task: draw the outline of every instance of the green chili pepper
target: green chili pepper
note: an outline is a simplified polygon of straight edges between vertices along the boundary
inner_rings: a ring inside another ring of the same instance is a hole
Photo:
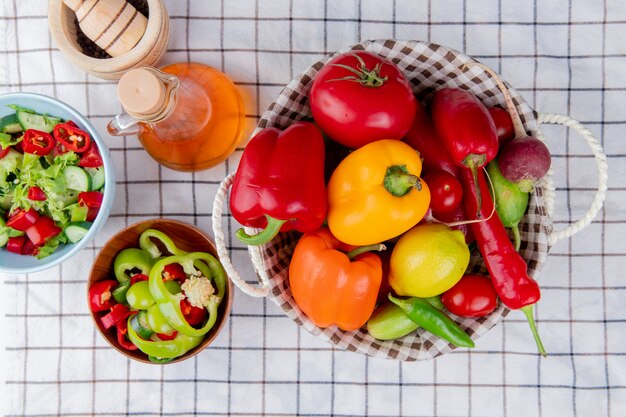
[[[409,319],[402,309],[393,303],[386,303],[375,310],[367,323],[367,332],[373,337],[379,340],[391,340],[400,338],[409,334],[419,328],[419,325]]]
[[[123,250],[115,257],[114,264],[114,272],[118,282],[122,283],[129,280],[131,278],[128,272],[136,268],[140,270],[142,274],[149,275],[152,265],[154,261],[147,252],[137,248],[128,248]]]
[[[154,356],[150,356],[150,354],[148,357],[149,361],[156,363],[164,364],[165,363],[171,362],[174,358],[159,358]]]
[[[128,290],[126,294],[126,299],[130,307],[137,310],[145,310],[149,308],[155,304],[155,301],[149,290],[149,285],[147,281],[139,281],[132,285]]]
[[[129,317],[128,328],[128,338],[133,343],[144,353],[159,359],[172,359],[182,355],[200,344],[204,338],[203,336],[190,336],[179,333],[178,334],[175,339],[167,341],[160,341],[156,342],[152,341],[148,341],[141,339],[133,328]]]
[[[128,280],[121,283],[114,291],[113,289],[112,295],[118,304],[128,304],[126,297],[127,292],[130,286],[130,280]]]
[[[183,255],[188,252],[178,248],[172,240],[163,232],[153,229],[146,229],[140,236],[139,244],[142,250],[148,253],[154,259],[161,257],[162,253],[156,244],[150,240],[151,238],[155,238],[159,240],[172,255]]]
[[[475,345],[473,341],[452,319],[432,305],[428,300],[419,298],[400,299],[396,298],[389,294],[388,298],[395,304],[400,307],[411,320],[422,327],[426,330],[458,346],[465,347],[474,347]]]
[[[177,255],[161,259],[152,268],[149,279],[150,290],[162,315],[172,327],[180,333],[190,336],[203,336],[213,327],[217,319],[219,305],[224,296],[226,285],[226,275],[224,269],[217,259],[208,253],[193,252],[183,255]],[[209,316],[207,321],[202,328],[197,329],[188,324],[180,308],[180,297],[172,294],[167,290],[162,278],[162,272],[165,265],[176,263],[182,265],[186,274],[193,275],[198,270],[206,277],[210,279],[217,291],[209,300],[206,306]]]

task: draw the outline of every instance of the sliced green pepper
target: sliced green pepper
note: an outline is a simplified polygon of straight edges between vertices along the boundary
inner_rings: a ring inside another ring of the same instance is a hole
[[[124,282],[119,284],[118,287],[113,290],[112,295],[116,302],[120,304],[128,304],[126,297],[127,292],[130,286],[130,280],[128,280]]]
[[[154,261],[147,252],[137,248],[128,248],[121,251],[116,257],[114,261],[114,272],[118,282],[122,283],[129,280],[131,278],[128,272],[136,268],[140,270],[143,274],[148,275]]]
[[[162,253],[156,244],[150,240],[151,238],[155,238],[159,240],[172,255],[185,255],[187,252],[177,247],[172,240],[163,232],[153,229],[147,229],[141,234],[139,242],[141,249],[148,253],[154,259],[161,257]]]
[[[224,296],[226,285],[226,275],[224,269],[217,259],[208,253],[193,252],[185,255],[170,256],[159,260],[152,268],[149,279],[150,291],[153,296],[162,315],[172,327],[180,333],[190,336],[202,336],[209,332],[217,320],[218,307]],[[172,294],[167,290],[162,278],[162,272],[165,265],[177,263],[183,266],[185,273],[192,275],[196,273],[196,268],[206,277],[211,280],[217,291],[209,300],[206,306],[210,317],[201,329],[197,329],[188,324],[180,308],[180,297]]]
[[[178,334],[175,339],[168,341],[162,341],[156,342],[152,341],[148,341],[141,339],[133,328],[129,318],[128,327],[128,334],[129,340],[133,343],[144,353],[148,355],[160,359],[172,359],[180,356],[199,345],[205,337],[202,336],[190,336],[179,333]]]

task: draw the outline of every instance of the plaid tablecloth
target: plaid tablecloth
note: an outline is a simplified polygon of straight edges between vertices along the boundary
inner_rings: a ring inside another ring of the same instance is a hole
[[[604,145],[610,164],[609,192],[605,207],[586,230],[552,247],[546,266],[537,276],[544,294],[537,308],[538,324],[550,357],[540,358],[522,314],[514,313],[478,340],[475,350],[460,349],[431,361],[404,363],[340,351],[301,330],[270,302],[236,293],[230,320],[214,344],[190,361],[168,366],[150,366],[128,361],[109,347],[92,326],[85,300],[87,270],[103,242],[123,226],[146,218],[167,217],[192,223],[210,233],[211,206],[219,181],[235,170],[242,151],[240,147],[225,164],[197,174],[182,174],[160,167],[148,157],[134,137],[116,138],[106,135],[105,123],[120,111],[113,83],[88,76],[75,67],[54,47],[47,30],[47,2],[40,0],[4,0],[0,5],[0,92],[27,91],[56,96],[85,114],[103,134],[114,159],[118,181],[114,209],[101,234],[76,257],[43,273],[1,276],[4,314],[0,320],[5,383],[0,397],[7,416],[235,415],[242,416],[345,416],[368,415],[415,416],[619,416],[626,410],[626,219],[623,208],[626,203],[626,143],[623,139],[626,101],[626,3],[616,0],[534,1],[530,0],[422,1],[210,0],[165,1],[171,16],[172,38],[162,64],[191,60],[215,66],[233,78],[245,98],[249,134],[265,108],[291,78],[328,53],[368,38],[425,39],[472,55],[500,72],[536,110],[568,114],[587,125]],[[594,160],[581,139],[562,128],[544,128],[553,156],[557,197],[555,224],[558,229],[581,217],[591,202],[597,183]],[[254,277],[245,249],[231,238],[230,254],[240,271],[252,282]],[[238,227],[229,216],[229,231]]]

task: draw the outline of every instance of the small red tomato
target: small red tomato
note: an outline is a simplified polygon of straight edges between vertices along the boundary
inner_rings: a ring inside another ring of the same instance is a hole
[[[315,77],[311,87],[310,100],[310,107],[314,119],[321,129],[334,140],[350,148],[358,148],[368,143],[382,139],[402,139],[411,127],[416,111],[416,101],[410,84],[400,68],[392,62],[372,53],[364,51],[353,51],[336,56],[324,65]]]
[[[423,176],[424,181],[427,183],[430,190],[431,196],[430,208],[431,208],[435,217],[435,213],[446,213],[454,210],[461,205],[463,194],[463,189],[459,180],[447,171],[439,170],[432,170]]]
[[[442,294],[441,300],[448,311],[459,316],[468,317],[482,317],[494,311],[497,306],[497,295],[489,277],[477,274],[464,275],[459,282],[447,291]]]
[[[489,112],[494,122],[496,129],[496,133],[498,138],[499,146],[502,146],[515,137],[514,126],[511,118],[508,112],[501,108],[497,107],[493,107],[488,109]]]

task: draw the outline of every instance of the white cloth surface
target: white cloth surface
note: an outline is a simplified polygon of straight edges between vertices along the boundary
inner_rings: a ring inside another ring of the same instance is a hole
[[[145,218],[166,217],[193,223],[209,233],[212,201],[219,181],[236,169],[242,147],[224,164],[196,174],[179,173],[158,166],[133,138],[108,137],[105,125],[120,110],[113,83],[84,74],[55,48],[47,29],[47,2],[40,0],[4,0],[0,5],[0,92],[27,91],[58,97],[86,115],[103,135],[115,162],[118,183],[113,211],[101,234],[74,258],[45,272],[23,275],[1,274],[4,315],[0,318],[6,382],[2,402],[9,416],[301,415],[318,416],[386,415],[391,416],[619,416],[626,407],[626,246],[625,187],[620,183],[626,172],[626,143],[623,139],[626,80],[626,3],[616,0],[533,1],[529,0],[439,1],[354,1],[328,2],[312,0],[252,1],[167,0],[172,36],[161,65],[188,60],[211,64],[231,77],[244,96],[249,134],[258,118],[291,78],[327,54],[362,40],[381,38],[416,39],[438,43],[471,55],[499,71],[537,111],[565,113],[584,123],[602,143],[609,158],[609,191],[604,208],[588,228],[553,247],[543,270],[536,276],[544,295],[537,307],[538,325],[550,357],[540,358],[522,314],[515,312],[477,341],[475,350],[460,349],[428,362],[400,363],[337,350],[297,327],[272,303],[236,293],[230,320],[214,344],[193,359],[172,366],[148,366],[129,361],[108,347],[91,323],[85,298],[87,272],[100,246],[120,228]],[[597,184],[594,162],[582,139],[560,127],[543,127],[553,156],[557,199],[554,219],[557,230],[582,216],[590,204]],[[231,236],[232,258],[244,277],[255,278],[245,249]],[[196,204],[183,204],[194,194]],[[229,217],[230,231],[238,227]]]

